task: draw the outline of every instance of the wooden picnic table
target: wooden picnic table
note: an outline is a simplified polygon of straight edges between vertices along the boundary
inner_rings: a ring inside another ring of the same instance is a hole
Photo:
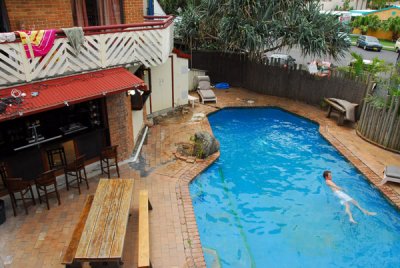
[[[134,183],[134,179],[100,179],[88,217],[75,255],[75,262],[116,262],[122,265],[122,256],[130,209]]]

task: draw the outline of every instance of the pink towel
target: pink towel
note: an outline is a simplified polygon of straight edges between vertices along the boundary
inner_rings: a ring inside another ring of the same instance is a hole
[[[32,52],[34,57],[38,57],[46,55],[52,47],[54,43],[56,32],[56,30],[52,29],[50,30],[28,31],[18,31],[27,56],[27,58],[32,58]]]

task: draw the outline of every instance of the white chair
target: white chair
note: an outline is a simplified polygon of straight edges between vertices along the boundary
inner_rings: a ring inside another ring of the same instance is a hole
[[[394,166],[386,166],[384,172],[384,177],[380,184],[381,185],[385,184],[388,180],[389,181],[400,183],[400,167]]]
[[[202,104],[207,101],[215,101],[217,104],[217,98],[215,95],[215,94],[211,88],[210,80],[209,76],[197,76],[198,86],[198,90],[197,91],[200,96]]]

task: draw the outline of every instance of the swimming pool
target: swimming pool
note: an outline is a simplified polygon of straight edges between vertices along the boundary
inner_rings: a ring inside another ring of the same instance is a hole
[[[400,267],[400,231],[399,212],[346,160],[319,134],[317,125],[307,120],[276,108],[255,108],[251,109],[229,108],[210,115],[209,120],[214,134],[221,144],[221,154],[219,159],[189,185],[201,242],[208,267],[384,267]],[[378,216],[367,216],[351,205],[353,215],[358,224],[350,223],[342,205],[325,184],[321,173],[326,169],[332,170],[333,180],[365,208],[377,212]]]

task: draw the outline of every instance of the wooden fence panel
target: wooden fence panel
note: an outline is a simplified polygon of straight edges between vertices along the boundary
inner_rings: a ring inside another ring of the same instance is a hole
[[[392,96],[385,107],[381,108],[376,107],[371,103],[366,103],[361,117],[357,126],[357,133],[364,138],[382,147],[396,152],[400,152],[400,117],[399,113],[400,107],[400,96]]]
[[[392,97],[387,104],[386,108],[380,109],[374,106],[370,103],[364,104],[363,100],[372,82],[366,77],[351,77],[350,75],[339,72],[333,71],[329,77],[319,77],[311,74],[302,66],[296,66],[284,68],[274,61],[254,62],[250,61],[242,56],[230,54],[224,54],[217,52],[193,52],[192,62],[193,68],[207,70],[212,82],[227,82],[236,87],[241,87],[261,93],[274,96],[283,97],[303,102],[314,105],[320,105],[325,97],[332,97],[346,100],[351,102],[360,104],[358,111],[358,117],[360,117],[357,127],[357,133],[366,139],[388,149],[398,152],[400,152],[400,117],[399,113],[400,105],[400,97]]]
[[[205,52],[193,51],[192,64],[193,68],[207,70],[211,80],[213,83],[222,82],[227,82],[236,87],[241,87],[261,93],[275,96],[288,98],[314,105],[320,105],[325,97],[333,97],[346,100],[355,103],[360,104],[360,109],[357,110],[360,115],[363,99],[365,96],[368,84],[367,81],[356,81],[353,78],[345,77],[339,72],[332,72],[331,77],[320,77],[309,74],[305,67],[296,65],[285,69],[274,62],[256,62],[250,61],[242,56],[231,54],[224,54],[217,52]]]

